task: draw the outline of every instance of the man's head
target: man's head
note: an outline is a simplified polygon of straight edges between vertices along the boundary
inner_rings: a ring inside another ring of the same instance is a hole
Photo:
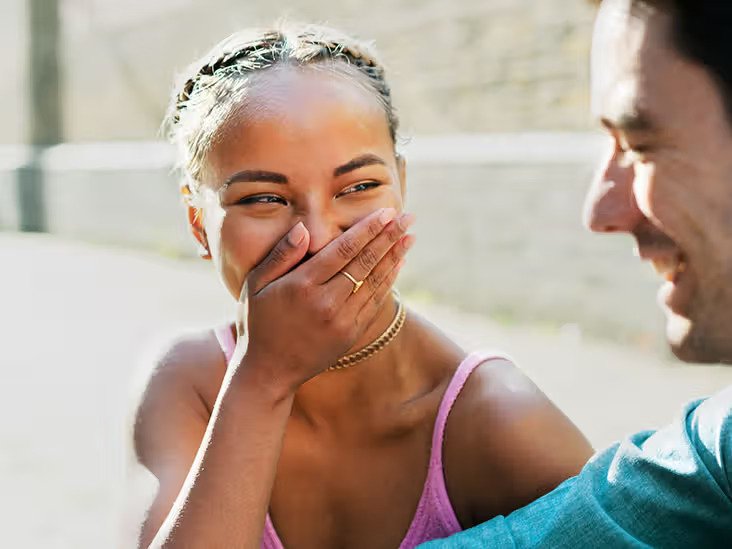
[[[594,232],[628,232],[636,238],[640,258],[652,261],[665,283],[658,295],[667,317],[667,336],[674,352],[683,360],[732,363],[732,31],[732,2],[713,0],[602,0],[594,34],[592,61],[592,110],[613,139],[611,147],[587,197],[586,222]]]

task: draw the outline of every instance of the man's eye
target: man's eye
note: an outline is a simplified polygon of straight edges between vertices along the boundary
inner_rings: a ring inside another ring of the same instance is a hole
[[[652,147],[647,143],[632,143],[624,139],[617,143],[619,150],[624,153],[637,154],[642,154],[650,151]]]
[[[339,194],[339,196],[361,192],[380,186],[380,183],[372,181],[368,182],[365,182],[354,185],[348,188]]]
[[[646,161],[646,155],[651,151],[651,147],[649,145],[633,144],[626,144],[628,143],[618,146],[621,156],[623,164],[629,166],[635,163]]]
[[[650,147],[648,145],[636,144],[633,145],[629,144],[623,149],[625,153],[638,154],[642,154],[648,151]]]
[[[254,196],[244,197],[237,201],[237,204],[249,205],[260,204],[280,204],[287,205],[287,201],[281,197],[274,195],[256,195]]]

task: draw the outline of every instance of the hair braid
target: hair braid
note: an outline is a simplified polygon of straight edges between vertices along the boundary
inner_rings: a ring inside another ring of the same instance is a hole
[[[359,78],[379,99],[385,111],[392,141],[396,144],[399,120],[392,104],[391,91],[385,76],[385,69],[370,46],[327,27],[311,25],[284,25],[279,27],[262,31],[252,30],[237,33],[224,40],[199,61],[190,66],[172,96],[165,122],[168,138],[178,146],[182,159],[181,166],[188,176],[189,183],[193,188],[198,183],[207,153],[217,132],[233,111],[236,105],[244,96],[249,86],[249,78],[256,73],[278,65],[302,66],[328,63],[334,70],[345,71],[353,78]]]

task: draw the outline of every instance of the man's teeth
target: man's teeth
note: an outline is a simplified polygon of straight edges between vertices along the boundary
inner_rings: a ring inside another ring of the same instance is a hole
[[[667,281],[672,282],[678,274],[683,273],[687,267],[686,262],[680,258],[666,258],[662,259],[656,259],[652,260],[652,264],[656,272]]]

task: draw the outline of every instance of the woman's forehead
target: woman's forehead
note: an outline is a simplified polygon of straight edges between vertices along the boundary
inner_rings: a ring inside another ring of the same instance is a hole
[[[210,150],[209,161],[210,174],[214,180],[219,180],[240,169],[256,164],[256,169],[289,170],[299,163],[307,162],[325,170],[363,154],[374,154],[388,159],[393,158],[394,147],[386,114],[378,98],[367,89],[338,75],[315,71],[298,74],[294,71],[279,78],[273,73],[267,81],[259,80],[239,109],[234,112],[222,129]]]
[[[387,145],[392,146],[386,113],[378,97],[358,83],[349,81],[338,75],[311,71],[304,73],[290,72],[279,77],[275,74],[267,75],[267,79],[258,79],[240,105],[236,108],[223,126],[213,149],[235,147],[244,142],[253,150],[302,144],[308,140],[329,138],[336,142],[358,142],[377,143],[384,141]]]
[[[364,82],[362,74],[354,73],[347,68],[316,64],[303,67],[295,67],[285,66],[272,68],[257,75],[251,80],[249,89],[241,105],[241,110],[255,118],[262,115],[269,116],[276,115],[289,116],[308,109],[319,109],[332,103],[337,104],[339,108],[362,112],[375,110],[385,113],[381,100],[370,86]]]

